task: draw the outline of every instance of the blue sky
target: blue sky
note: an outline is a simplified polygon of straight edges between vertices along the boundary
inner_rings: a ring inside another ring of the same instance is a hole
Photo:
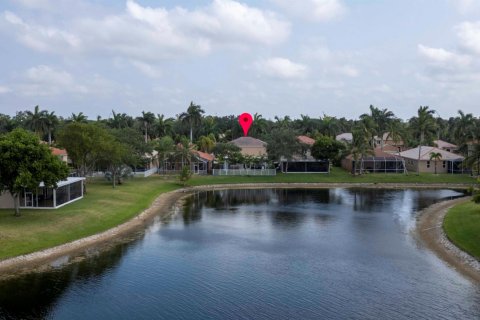
[[[413,116],[420,105],[429,105],[443,117],[454,116],[459,108],[479,117],[480,85],[480,0],[304,0],[300,1],[282,0],[245,1],[222,0],[183,1],[163,0],[94,1],[90,0],[5,0],[0,3],[0,49],[2,60],[0,68],[0,113],[13,114],[37,105],[63,116],[82,111],[91,118],[110,116],[112,110],[137,115],[143,110],[173,116],[185,110],[191,100],[203,106],[207,114],[222,115],[259,112],[267,118],[287,115],[296,119],[302,114],[319,117],[324,114],[355,119],[372,105],[392,110],[397,116],[405,119]]]

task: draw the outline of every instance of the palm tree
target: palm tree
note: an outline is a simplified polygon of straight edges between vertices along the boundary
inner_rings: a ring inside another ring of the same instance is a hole
[[[72,114],[70,118],[67,120],[70,122],[83,123],[87,123],[87,116],[82,113],[84,112],[81,112],[77,114],[73,113]],[[97,119],[98,121],[98,118]]]
[[[359,129],[361,129],[364,133],[365,137],[368,138],[370,144],[372,148],[375,148],[375,137],[377,134],[377,129],[378,127],[373,117],[367,114],[364,114],[360,116],[361,119],[359,125]]]
[[[455,142],[459,145],[460,149],[465,154],[467,150],[467,142],[474,139],[475,133],[474,134],[475,128],[475,119],[471,113],[465,114],[460,110],[458,110],[459,117],[456,118],[455,124],[453,130],[453,135],[455,139]]]
[[[45,110],[40,110],[38,105],[36,105],[33,112],[29,111],[26,112],[27,117],[26,118],[26,127],[33,131],[41,138],[46,133],[47,129],[47,122],[48,122],[46,117],[47,111]]]
[[[327,136],[334,137],[338,129],[338,122],[337,118],[333,116],[329,116],[325,114],[324,115],[322,119],[321,117],[321,130],[320,128],[321,133]]]
[[[186,123],[189,125],[190,129],[190,142],[193,142],[193,127],[200,124],[201,122],[202,116],[205,112],[201,107],[200,105],[195,105],[192,101],[187,109],[187,111],[182,113],[179,115],[179,119],[182,123]]]
[[[253,116],[253,122],[251,128],[251,134],[257,137],[263,135],[267,133],[267,124],[268,126],[267,120],[263,118],[261,114],[257,113],[256,112]]]
[[[160,137],[167,136],[171,136],[174,123],[174,119],[172,118],[166,118],[165,120],[165,116],[162,114],[157,114],[157,118],[155,123],[155,127],[159,138]]]
[[[358,160],[362,159],[366,156],[373,153],[373,148],[370,142],[370,138],[368,134],[363,127],[358,127],[353,130],[352,134],[353,138],[352,142],[349,146],[348,152],[352,155],[354,162],[354,166],[353,170],[354,176],[356,173]],[[360,174],[364,173],[363,172],[363,168],[361,165],[360,170]]]
[[[425,138],[426,134],[430,134],[429,140],[431,140],[431,134],[435,131],[436,123],[433,117],[435,110],[429,109],[429,106],[420,106],[417,112],[417,117],[410,118],[410,124],[413,129],[413,131],[417,133],[417,137],[419,137],[419,147],[417,167],[417,175],[419,175],[420,166],[419,166],[421,154],[421,145],[425,142]]]
[[[437,174],[437,161],[442,159],[442,154],[439,152],[431,152],[430,155],[430,161],[433,160],[434,162],[434,173]]]
[[[142,111],[142,116],[138,117],[137,118],[137,119],[142,125],[144,129],[145,143],[146,141],[147,144],[149,135],[148,134],[148,129],[154,124],[155,120],[155,116],[152,112],[148,112]]]
[[[133,118],[125,113],[119,114],[121,113],[115,113],[114,109],[112,112],[113,118],[109,119],[109,123],[110,127],[119,129],[133,127],[134,123],[134,122]]]
[[[54,113],[53,111],[49,113],[47,111],[45,114],[46,124],[46,128],[48,135],[48,144],[51,145],[52,143],[52,133],[55,129],[57,126],[59,122],[58,118]]]

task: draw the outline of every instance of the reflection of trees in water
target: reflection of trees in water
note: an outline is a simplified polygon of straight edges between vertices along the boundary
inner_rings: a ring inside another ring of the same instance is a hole
[[[352,196],[353,200],[353,211],[359,211],[372,212],[380,210],[385,210],[385,206],[391,204],[391,195],[399,192],[398,190],[388,189],[359,189],[353,188],[351,189],[347,189],[347,192]]]
[[[305,215],[301,213],[289,211],[279,211],[281,210],[273,212],[272,216],[272,222],[275,226],[279,226],[292,228],[301,225],[302,221],[305,220]]]
[[[63,267],[59,270],[37,273],[33,273],[0,282],[0,319],[41,319],[48,318],[48,313],[58,301],[66,290],[75,283],[86,283],[92,280],[97,282],[100,277],[108,271],[116,267],[123,256],[135,242],[131,242],[118,245],[111,249],[77,263]]]

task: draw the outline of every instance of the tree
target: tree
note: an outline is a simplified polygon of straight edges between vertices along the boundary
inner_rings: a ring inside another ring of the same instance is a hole
[[[58,117],[55,115],[53,111],[49,113],[47,112],[46,111],[44,116],[45,118],[45,128],[47,132],[48,136],[48,144],[51,145],[52,143],[52,132],[55,130],[59,123]]]
[[[86,123],[87,123],[87,116],[82,113],[84,112],[77,113],[79,114],[72,113],[71,117],[66,121],[68,122]]]
[[[198,147],[200,151],[206,152],[208,153],[212,152],[213,149],[215,145],[215,140],[213,134],[206,136],[202,136],[198,139],[197,144]]]
[[[115,189],[116,183],[121,184],[122,182],[122,178],[125,173],[125,167],[126,159],[130,153],[128,147],[115,139],[112,135],[105,135],[103,139],[100,141],[101,145],[99,153],[98,162],[99,165],[104,166],[111,175],[112,187]]]
[[[26,119],[25,124],[26,127],[34,132],[41,138],[46,133],[47,129],[47,120],[45,116],[46,115],[46,111],[44,110],[40,110],[38,105],[36,105],[33,112],[29,111],[26,111],[26,115],[27,115]]]
[[[318,160],[325,160],[327,159],[331,161],[338,161],[342,153],[345,149],[345,144],[332,138],[328,136],[320,136],[315,142],[311,149],[311,153],[314,158]]]
[[[195,105],[192,100],[186,112],[184,112],[179,115],[179,119],[182,123],[186,123],[189,125],[190,129],[190,142],[194,143],[193,142],[193,127],[200,124],[201,122],[202,116],[205,112],[201,107],[200,105]]]
[[[434,162],[434,173],[437,174],[437,161],[442,159],[442,154],[439,152],[431,152],[430,155],[430,161],[433,160]]]
[[[144,130],[145,144],[146,142],[147,144],[149,135],[148,134],[149,130],[153,125],[155,121],[155,116],[152,112],[148,112],[142,111],[142,116],[136,118],[141,123]]]
[[[36,190],[42,181],[46,187],[57,188],[57,182],[68,177],[68,168],[65,164],[52,154],[48,146],[41,144],[36,136],[22,129],[16,129],[11,132],[0,136],[0,192],[9,191],[14,198],[15,216],[20,216],[19,205],[19,196],[25,189]]]
[[[410,118],[410,124],[419,139],[418,150],[419,148],[417,167],[417,176],[419,173],[420,165],[419,167],[421,152],[421,146],[424,144],[427,134],[429,142],[431,142],[433,133],[435,129],[436,125],[435,119],[432,117],[436,110],[429,109],[429,106],[420,106],[417,112],[417,117]]]
[[[183,187],[185,187],[189,179],[191,178],[192,174],[192,173],[189,167],[189,166],[184,165],[186,166],[183,166],[179,174],[178,178],[181,183],[182,183]]]
[[[169,136],[165,136],[158,140],[155,146],[155,149],[158,153],[159,160],[161,169],[165,164],[165,162],[168,157],[173,154],[175,148],[173,139]]]
[[[292,129],[285,127],[278,127],[280,128],[273,129],[270,134],[266,139],[267,145],[267,152],[270,159],[274,161],[281,162],[282,159],[286,159],[287,168],[284,168],[284,171],[288,171],[288,162],[292,159],[293,155],[301,152],[301,145],[297,138],[296,133]]]
[[[104,142],[108,137],[108,132],[103,128],[93,123],[82,123],[72,122],[65,126],[59,133],[57,139],[59,144],[67,150],[69,157],[80,176],[85,176],[94,169],[95,165],[100,159],[101,153],[104,146]]]
[[[174,124],[174,120],[173,118],[169,118],[165,119],[165,116],[162,114],[157,114],[157,118],[154,124],[155,127],[157,132],[157,136],[159,137],[170,136],[172,135],[172,131]]]
[[[228,162],[237,164],[243,162],[243,157],[241,153],[241,148],[231,143],[217,143],[213,149],[213,153],[214,153],[216,159],[221,163],[228,160]]]
[[[129,166],[136,167],[145,165],[146,160],[149,154],[151,155],[153,151],[153,147],[152,143],[145,143],[144,138],[141,133],[137,130],[133,128],[125,128],[121,129],[110,129],[109,132],[115,137],[116,141],[121,142],[128,151],[127,154],[123,157],[124,163]]]
[[[352,155],[354,162],[354,166],[353,171],[355,175],[357,171],[357,164],[359,159],[363,159],[367,154],[373,154],[373,148],[369,141],[369,137],[364,129],[360,126],[355,128],[352,133],[353,138],[352,142],[349,146],[348,152]],[[363,169],[364,168],[360,167],[360,174],[363,174]]]

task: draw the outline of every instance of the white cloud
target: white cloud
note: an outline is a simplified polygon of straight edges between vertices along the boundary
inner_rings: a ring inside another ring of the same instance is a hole
[[[231,0],[214,0],[207,6],[189,10],[179,7],[171,9],[145,7],[132,0],[127,0],[124,13],[106,15],[101,18],[94,18],[85,15],[69,21],[62,21],[65,25],[61,29],[27,22],[11,12],[4,12],[4,19],[10,26],[19,41],[28,47],[38,51],[49,52],[63,52],[67,49],[73,52],[101,53],[110,56],[121,56],[135,61],[149,62],[184,55],[198,55],[207,54],[215,48],[225,46],[247,46],[260,45],[269,46],[278,44],[286,40],[290,33],[290,24],[269,11],[256,8]]]
[[[438,66],[442,66],[448,68],[452,68],[465,67],[469,66],[471,62],[471,58],[466,55],[457,54],[446,50],[442,48],[435,48],[429,47],[419,44],[418,46],[418,50],[421,55],[427,59],[430,63]]]
[[[450,0],[455,6],[460,13],[465,14],[471,13],[474,10],[479,8],[479,5],[478,0]]]
[[[64,93],[79,93],[83,94],[88,93],[88,89],[85,86],[77,84],[71,74],[63,70],[56,69],[45,65],[40,65],[28,69],[24,74],[22,81],[18,86],[18,90],[17,91],[24,95],[31,96],[47,96],[58,95]]]
[[[480,22],[464,22],[456,27],[457,32],[457,36],[458,36],[461,42],[461,46],[467,50],[476,54],[480,54]]]
[[[308,19],[312,21],[318,21],[322,22],[331,20],[343,15],[346,11],[346,7],[341,0],[304,0],[300,1],[282,0],[271,0],[280,7],[286,10],[286,12],[296,15],[300,17]]]
[[[9,87],[0,85],[0,94],[5,94],[11,92],[11,89]]]
[[[360,73],[355,67],[348,65],[343,65],[341,66],[335,68],[335,69],[339,74],[350,77],[358,77]]]
[[[272,77],[286,79],[295,79],[302,78],[306,77],[308,73],[308,69],[305,65],[293,62],[288,59],[279,57],[275,57],[269,59],[258,61],[255,64],[256,69],[265,75]]]
[[[19,17],[12,12],[6,11],[3,15],[3,19],[8,23],[14,27],[10,30],[14,32],[21,43],[28,47],[41,52],[56,52],[74,49],[80,47],[80,41],[79,37],[71,33],[52,27],[44,27],[39,25],[26,23]]]
[[[140,72],[148,77],[153,78],[157,78],[161,77],[162,73],[160,69],[153,66],[149,64],[139,61],[131,61],[132,65],[140,71]]]

